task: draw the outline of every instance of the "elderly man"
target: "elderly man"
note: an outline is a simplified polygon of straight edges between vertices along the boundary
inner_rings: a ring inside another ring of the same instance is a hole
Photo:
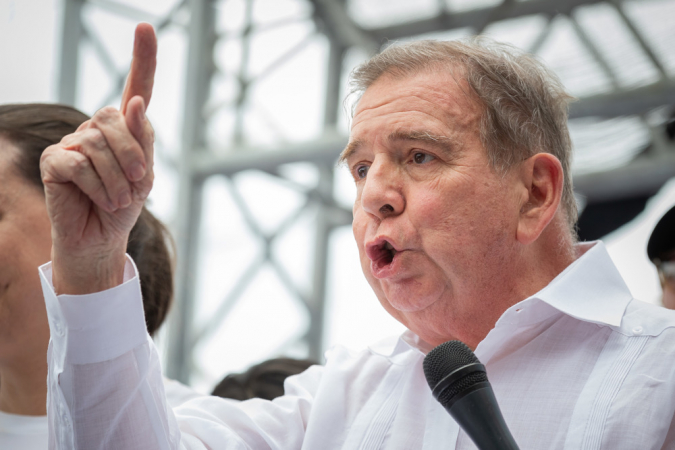
[[[426,41],[391,47],[356,69],[352,80],[361,97],[355,110],[349,143],[342,156],[357,185],[353,227],[363,270],[384,309],[410,330],[400,337],[355,354],[339,347],[329,352],[326,367],[315,366],[286,382],[286,394],[272,402],[257,400],[235,403],[216,398],[196,399],[171,412],[164,403],[158,358],[143,326],[140,293],[133,262],[124,256],[125,239],[152,184],[152,132],[143,114],[152,86],[152,30],[142,25],[137,32],[136,56],[121,112],[105,108],[75,135],[46,150],[42,166],[54,238],[53,263],[40,268],[52,331],[49,384],[52,446],[57,448],[398,449],[476,448],[455,422],[433,398],[422,373],[423,356],[434,346],[455,338],[470,345],[485,365],[508,426],[522,449],[674,449],[675,369],[675,315],[633,299],[601,243],[574,244],[576,212],[570,177],[571,146],[566,123],[567,96],[558,80],[533,58],[491,41],[441,42]]]

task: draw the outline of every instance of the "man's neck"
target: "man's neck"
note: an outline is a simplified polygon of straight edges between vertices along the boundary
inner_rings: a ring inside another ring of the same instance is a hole
[[[431,318],[421,326],[410,328],[424,340],[435,346],[447,341],[457,339],[462,341],[473,349],[485,338],[505,311],[514,305],[534,295],[545,287],[581,255],[574,246],[572,238],[560,239],[560,234],[548,233],[537,243],[512,253],[509,257],[504,259],[506,266],[497,267],[492,273],[492,277],[474,290],[463,293],[464,298],[479,299],[478,303],[465,302],[473,306],[462,314],[456,309],[434,311],[434,317],[445,317],[441,322]]]

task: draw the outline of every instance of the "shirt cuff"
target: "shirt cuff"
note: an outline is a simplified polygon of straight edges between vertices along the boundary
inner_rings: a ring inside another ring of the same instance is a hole
[[[52,262],[39,267],[40,277],[47,310],[51,336],[55,351],[60,354],[62,362],[73,364],[89,364],[113,359],[128,352],[147,341],[147,331],[137,268],[130,257],[126,254],[126,259],[123,284],[101,292],[83,295],[56,295],[52,283]]]

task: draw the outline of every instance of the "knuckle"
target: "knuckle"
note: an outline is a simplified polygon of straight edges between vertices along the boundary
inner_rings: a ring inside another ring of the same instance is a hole
[[[52,164],[51,160],[54,153],[60,149],[57,145],[51,145],[45,149],[42,153],[40,157],[39,166],[41,173],[41,177],[44,184],[49,178],[49,169]]]
[[[114,119],[119,113],[117,109],[111,106],[105,106],[96,112],[94,116],[91,120],[94,125],[99,124],[103,124],[108,122]]]
[[[83,137],[84,142],[86,147],[91,147],[97,150],[104,150],[107,146],[107,142],[105,137],[101,130],[95,128],[91,128],[86,130]]]
[[[63,136],[60,142],[61,147],[77,147],[80,143],[87,130],[86,130],[78,131],[74,132],[74,133]]]
[[[104,107],[100,109],[97,113],[97,115],[100,114],[104,117],[111,117],[117,115],[118,111],[115,107],[111,106],[104,106]]]
[[[69,162],[69,166],[74,175],[81,175],[89,169],[91,165],[88,158],[78,153],[73,152],[73,156]]]
[[[48,152],[47,151],[46,149],[42,154],[40,159],[39,168],[40,166],[41,179],[43,184],[48,183],[50,179],[48,171],[48,164],[49,154],[45,154]]]
[[[41,166],[46,163],[47,159],[49,159],[53,152],[58,148],[56,144],[55,144],[45,148],[45,149],[42,153],[40,159],[40,164]]]

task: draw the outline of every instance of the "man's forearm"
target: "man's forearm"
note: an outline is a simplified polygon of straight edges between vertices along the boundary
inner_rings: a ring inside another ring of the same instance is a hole
[[[177,448],[179,433],[175,421],[166,406],[158,355],[146,331],[139,281],[133,263],[127,258],[122,284],[106,291],[87,295],[55,295],[51,281],[51,263],[41,267],[40,272],[52,336],[49,357],[48,401],[50,405],[50,432],[55,448],[117,448],[160,449]]]

